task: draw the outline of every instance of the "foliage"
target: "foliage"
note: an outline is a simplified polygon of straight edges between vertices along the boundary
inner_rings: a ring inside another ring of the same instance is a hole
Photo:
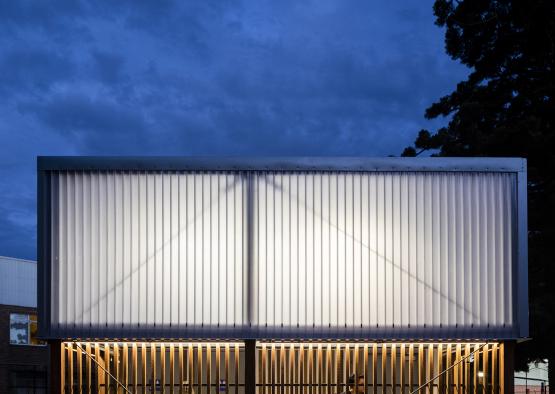
[[[549,358],[555,363],[555,286],[552,282],[555,277],[555,140],[555,104],[554,100],[555,60],[555,0],[506,1],[494,0],[436,0],[434,6],[436,24],[445,28],[446,53],[471,69],[467,79],[459,83],[454,91],[431,105],[425,112],[426,118],[449,117],[448,125],[432,133],[426,130],[420,131],[414,145],[405,149],[403,156],[414,156],[429,150],[440,156],[514,156],[528,158],[529,215],[529,256],[530,324],[532,341],[517,346],[517,367],[524,368],[527,361]]]

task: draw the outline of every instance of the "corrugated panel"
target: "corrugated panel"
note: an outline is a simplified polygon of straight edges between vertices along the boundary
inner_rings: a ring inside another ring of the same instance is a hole
[[[0,304],[7,305],[12,305],[37,308],[37,266],[36,262],[32,261],[0,256]]]
[[[244,178],[235,174],[117,173],[60,173],[53,177],[53,257],[52,324],[54,331],[87,333],[88,328],[96,334],[105,330],[156,329],[161,330],[180,327],[225,326],[242,325],[245,321],[245,309],[243,304],[244,224]]]
[[[512,271],[514,256],[515,175],[502,173],[268,173],[259,175],[255,181],[254,235],[257,294],[253,297],[256,326],[356,328],[370,328],[389,337],[396,337],[395,333],[446,331],[457,335],[461,332],[506,330],[513,326]]]
[[[308,337],[361,338],[494,338],[515,336],[513,270],[516,263],[516,177],[515,173],[445,172],[239,172],[235,173],[129,172],[52,172],[52,293],[51,335],[76,336],[174,337],[195,336],[280,338]]]

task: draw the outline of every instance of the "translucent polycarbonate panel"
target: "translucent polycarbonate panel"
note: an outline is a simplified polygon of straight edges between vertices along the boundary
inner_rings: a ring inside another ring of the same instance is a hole
[[[516,175],[503,173],[378,172],[368,173],[258,173],[254,181],[254,240],[255,294],[253,298],[253,324],[260,327],[279,327],[368,328],[394,338],[396,332],[422,332],[442,330],[455,334],[477,330],[506,330],[513,326],[513,295],[512,286],[515,245]]]
[[[502,338],[515,337],[515,282],[517,243],[517,173],[491,172],[348,172],[344,171],[300,172],[175,172],[69,171],[50,173],[51,231],[50,335],[61,337],[256,338]]]
[[[244,216],[245,180],[240,174],[206,173],[61,172],[52,175],[52,325],[54,329],[91,329],[97,334],[99,329],[164,328],[215,326],[226,327],[244,324],[246,318],[244,304]]]

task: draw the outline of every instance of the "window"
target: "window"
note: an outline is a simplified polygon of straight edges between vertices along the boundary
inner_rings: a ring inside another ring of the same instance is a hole
[[[37,324],[37,318],[36,314],[22,314],[12,313],[10,316],[10,343],[18,345],[45,345],[45,343],[37,338],[38,325]]]

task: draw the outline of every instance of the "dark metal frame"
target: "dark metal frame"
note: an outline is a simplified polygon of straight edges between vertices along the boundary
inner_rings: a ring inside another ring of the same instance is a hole
[[[509,336],[503,327],[477,327],[464,330],[458,329],[452,331],[445,327],[409,328],[370,328],[350,329],[342,327],[317,328],[311,327],[302,327],[290,329],[279,327],[184,327],[160,328],[155,331],[145,328],[102,327],[103,336],[112,333],[117,337],[126,337],[138,339],[154,338],[225,339],[373,339],[377,340],[398,339],[424,339],[445,340],[479,338],[500,339],[518,339],[528,337],[528,283],[527,188],[526,160],[519,158],[366,158],[344,157],[276,157],[272,158],[250,157],[41,157],[37,157],[38,273],[38,302],[39,332],[42,338],[59,339],[66,338],[63,333],[52,328],[50,323],[51,309],[51,203],[50,176],[53,171],[200,171],[217,172],[221,171],[242,172],[250,179],[249,172],[267,171],[370,172],[494,172],[514,173],[517,177],[516,206],[517,224],[514,235],[517,240],[516,263],[513,267],[513,278],[515,329]],[[98,338],[93,327],[86,329],[72,329],[72,333],[81,338]],[[247,260],[247,276],[253,275]],[[251,292],[250,284],[246,291]]]
[[[443,172],[447,171],[492,172],[520,172],[526,170],[526,160],[519,158],[399,158],[395,157],[381,158],[355,157],[222,157],[215,156],[197,157],[146,156],[142,157],[84,156],[38,156],[37,163],[39,172],[44,171],[85,171],[89,170],[100,171],[251,171],[347,171],[351,172],[362,171],[405,171],[409,172],[420,171],[432,171]]]

